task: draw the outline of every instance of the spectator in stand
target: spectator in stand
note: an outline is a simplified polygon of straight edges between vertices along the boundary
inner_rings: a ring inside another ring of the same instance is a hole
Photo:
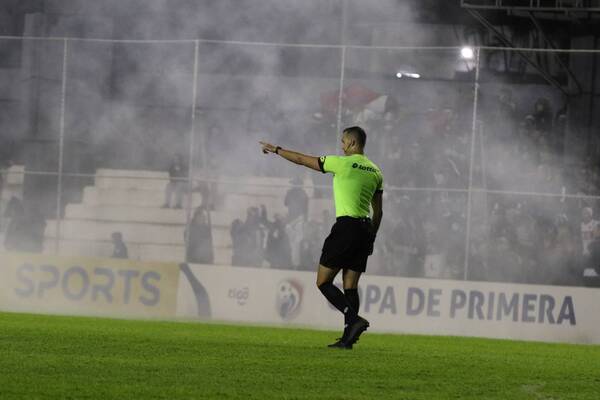
[[[271,267],[289,269],[292,267],[290,242],[285,229],[285,220],[281,215],[276,213],[274,216],[274,221],[270,222],[265,218],[264,222],[268,229],[267,239],[265,251],[265,258]]]
[[[537,269],[538,275],[534,283],[553,284],[560,284],[562,281],[562,277],[565,273],[566,267],[568,261],[558,245],[558,232],[556,228],[553,224],[547,224],[542,230],[541,234],[542,238],[539,254],[538,267]]]
[[[524,274],[521,268],[520,258],[515,252],[511,250],[509,241],[505,236],[501,236],[493,240],[488,253],[487,264],[487,280],[498,282],[524,282]]]
[[[4,217],[7,222],[7,229],[4,244],[5,250],[10,251],[19,251],[22,247],[22,243],[25,239],[26,234],[25,231],[26,227],[23,225],[23,221],[25,212],[22,202],[19,198],[12,196],[8,203],[4,213]]]
[[[310,271],[314,270],[314,264],[319,258],[319,250],[318,244],[314,238],[305,238],[301,240],[300,245],[299,254],[299,264],[298,268],[301,270],[305,270]]]
[[[231,233],[233,249],[233,257],[232,261],[233,265],[246,266],[262,267],[263,257],[263,243],[265,235],[261,221],[261,216],[257,207],[248,207],[246,221],[242,222],[238,219],[234,220],[231,227]]]
[[[286,226],[286,232],[290,240],[292,261],[294,268],[298,268],[300,265],[300,244],[304,238],[307,227],[307,221],[303,216],[299,216],[292,220],[288,220]]]
[[[564,151],[564,141],[566,136],[567,130],[567,123],[568,121],[566,111],[567,110],[563,109],[558,112],[554,125],[554,129],[552,138],[553,140],[551,144],[556,151],[558,155],[563,155]]]
[[[465,232],[464,222],[458,215],[450,214],[444,223],[445,228],[443,232],[444,238],[443,251],[445,255],[445,277],[452,279],[460,279],[463,275],[465,257],[464,259],[465,248],[464,244]]]
[[[111,238],[113,245],[113,249],[112,258],[127,259],[128,257],[128,250],[122,236],[122,233],[117,231],[111,234]]]
[[[296,218],[301,217],[306,220],[308,213],[308,205],[309,199],[307,193],[301,186],[303,182],[300,178],[296,177],[289,182],[294,186],[288,190],[285,197],[284,204],[288,210],[288,221],[294,221]]]
[[[498,98],[498,116],[504,123],[516,120],[515,119],[516,113],[516,104],[513,99],[513,95],[512,91],[508,88],[504,87],[500,91]]]
[[[7,144],[5,148],[5,144],[0,142],[0,197],[1,199],[4,184],[5,176],[4,172],[13,164],[10,152],[11,146]]]
[[[582,221],[580,227],[582,248],[581,249],[581,254],[583,261],[583,263],[586,267],[589,263],[590,257],[590,251],[589,246],[595,238],[596,233],[598,229],[599,222],[593,218],[593,211],[591,207],[585,207],[582,209],[581,216]]]
[[[503,126],[500,139],[511,139],[514,137],[516,130],[517,115],[516,104],[513,99],[513,94],[511,90],[507,88],[501,88],[498,99],[498,105],[496,117],[496,121],[497,126]]]
[[[214,264],[212,227],[209,210],[202,206],[195,208],[193,217],[190,223],[188,234],[186,257],[187,261],[191,263],[208,264]]]
[[[174,193],[175,197],[175,203],[174,208],[178,209],[182,209],[182,202],[184,193],[187,191],[187,179],[188,171],[183,161],[182,155],[176,154],[168,170],[169,174],[169,181],[166,187],[165,194],[165,201],[162,208],[169,208],[171,205],[171,200]]]
[[[553,113],[550,106],[550,102],[545,98],[538,98],[534,105],[533,118],[534,116],[535,126],[537,130],[546,134],[550,133],[552,129],[553,117]]]
[[[562,214],[556,218],[557,234],[557,245],[559,248],[564,259],[563,272],[560,284],[565,285],[578,285],[581,283],[582,273],[578,266],[577,262],[576,243],[572,228],[566,215]]]
[[[312,271],[314,269],[314,265],[319,261],[320,251],[320,244],[324,238],[320,238],[320,225],[317,221],[311,220],[306,224],[304,235],[299,244],[299,269]]]
[[[431,219],[428,219],[423,224],[425,242],[424,271],[424,276],[430,278],[442,278],[444,273],[445,263],[445,256],[442,251],[442,241],[443,239],[440,235],[438,224]]]
[[[243,241],[243,222],[237,217],[232,223],[230,228],[230,232],[232,243],[232,259],[231,264],[235,266],[242,265],[243,255],[242,253],[243,249],[242,243]]]
[[[596,273],[600,275],[600,237],[596,236],[588,245],[589,256],[585,260],[583,266],[585,268],[580,268],[577,272],[577,276],[581,277],[583,272],[582,269],[590,268],[595,269]]]
[[[419,218],[415,212],[409,208],[409,204],[400,204],[402,212],[398,213],[399,220],[394,226],[389,234],[385,236],[385,244],[387,257],[384,257],[384,264],[381,272],[385,275],[391,275],[411,277],[419,277],[424,275],[423,271],[425,252],[425,238],[422,224]]]
[[[37,207],[32,204],[25,205],[21,200],[13,196],[10,201],[5,212],[5,217],[10,219],[7,230],[5,240],[5,249],[9,251],[17,251],[37,253],[41,253],[43,249],[43,241],[46,224],[45,219]]]
[[[511,244],[511,249],[519,255],[523,273],[524,282],[535,282],[536,268],[538,247],[537,244],[536,220],[526,211],[521,203],[517,203],[507,211],[508,231],[506,234]]]
[[[495,202],[488,220],[490,231],[490,238],[496,238],[502,236],[508,236],[510,228],[506,215],[506,210],[499,202]]]
[[[12,158],[14,149],[12,141],[0,138],[0,207],[2,204],[2,196],[4,188],[5,182],[7,179],[5,172],[13,163]],[[2,220],[0,217],[0,231],[6,229]]]

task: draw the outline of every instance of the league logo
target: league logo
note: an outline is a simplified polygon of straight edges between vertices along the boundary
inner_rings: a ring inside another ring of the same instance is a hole
[[[301,284],[293,280],[287,279],[280,282],[277,287],[276,298],[276,306],[278,314],[282,319],[287,321],[291,320],[297,316],[300,310],[302,299],[302,294],[303,290]]]

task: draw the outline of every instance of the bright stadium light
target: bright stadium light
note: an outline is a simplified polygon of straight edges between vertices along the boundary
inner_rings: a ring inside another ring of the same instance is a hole
[[[406,72],[397,72],[396,75],[397,78],[410,78],[417,79],[421,77],[420,74],[416,73]]]
[[[463,47],[461,50],[461,54],[462,58],[467,59],[473,59],[474,55],[473,49],[470,47]]]

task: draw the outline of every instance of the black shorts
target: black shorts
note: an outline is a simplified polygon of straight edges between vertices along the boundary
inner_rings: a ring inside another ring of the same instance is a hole
[[[324,243],[320,260],[320,264],[326,267],[334,269],[350,269],[359,272],[365,272],[368,258],[372,243],[370,231],[371,227],[370,218],[338,217],[332,228],[331,232]]]

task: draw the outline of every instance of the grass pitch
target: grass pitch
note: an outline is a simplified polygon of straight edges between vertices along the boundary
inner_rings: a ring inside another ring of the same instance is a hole
[[[176,322],[138,321],[0,313],[0,399],[68,398],[77,399],[184,399],[387,399],[600,399],[600,346],[566,345],[449,337],[365,334],[353,351],[328,349],[324,346],[337,337],[335,332]]]

